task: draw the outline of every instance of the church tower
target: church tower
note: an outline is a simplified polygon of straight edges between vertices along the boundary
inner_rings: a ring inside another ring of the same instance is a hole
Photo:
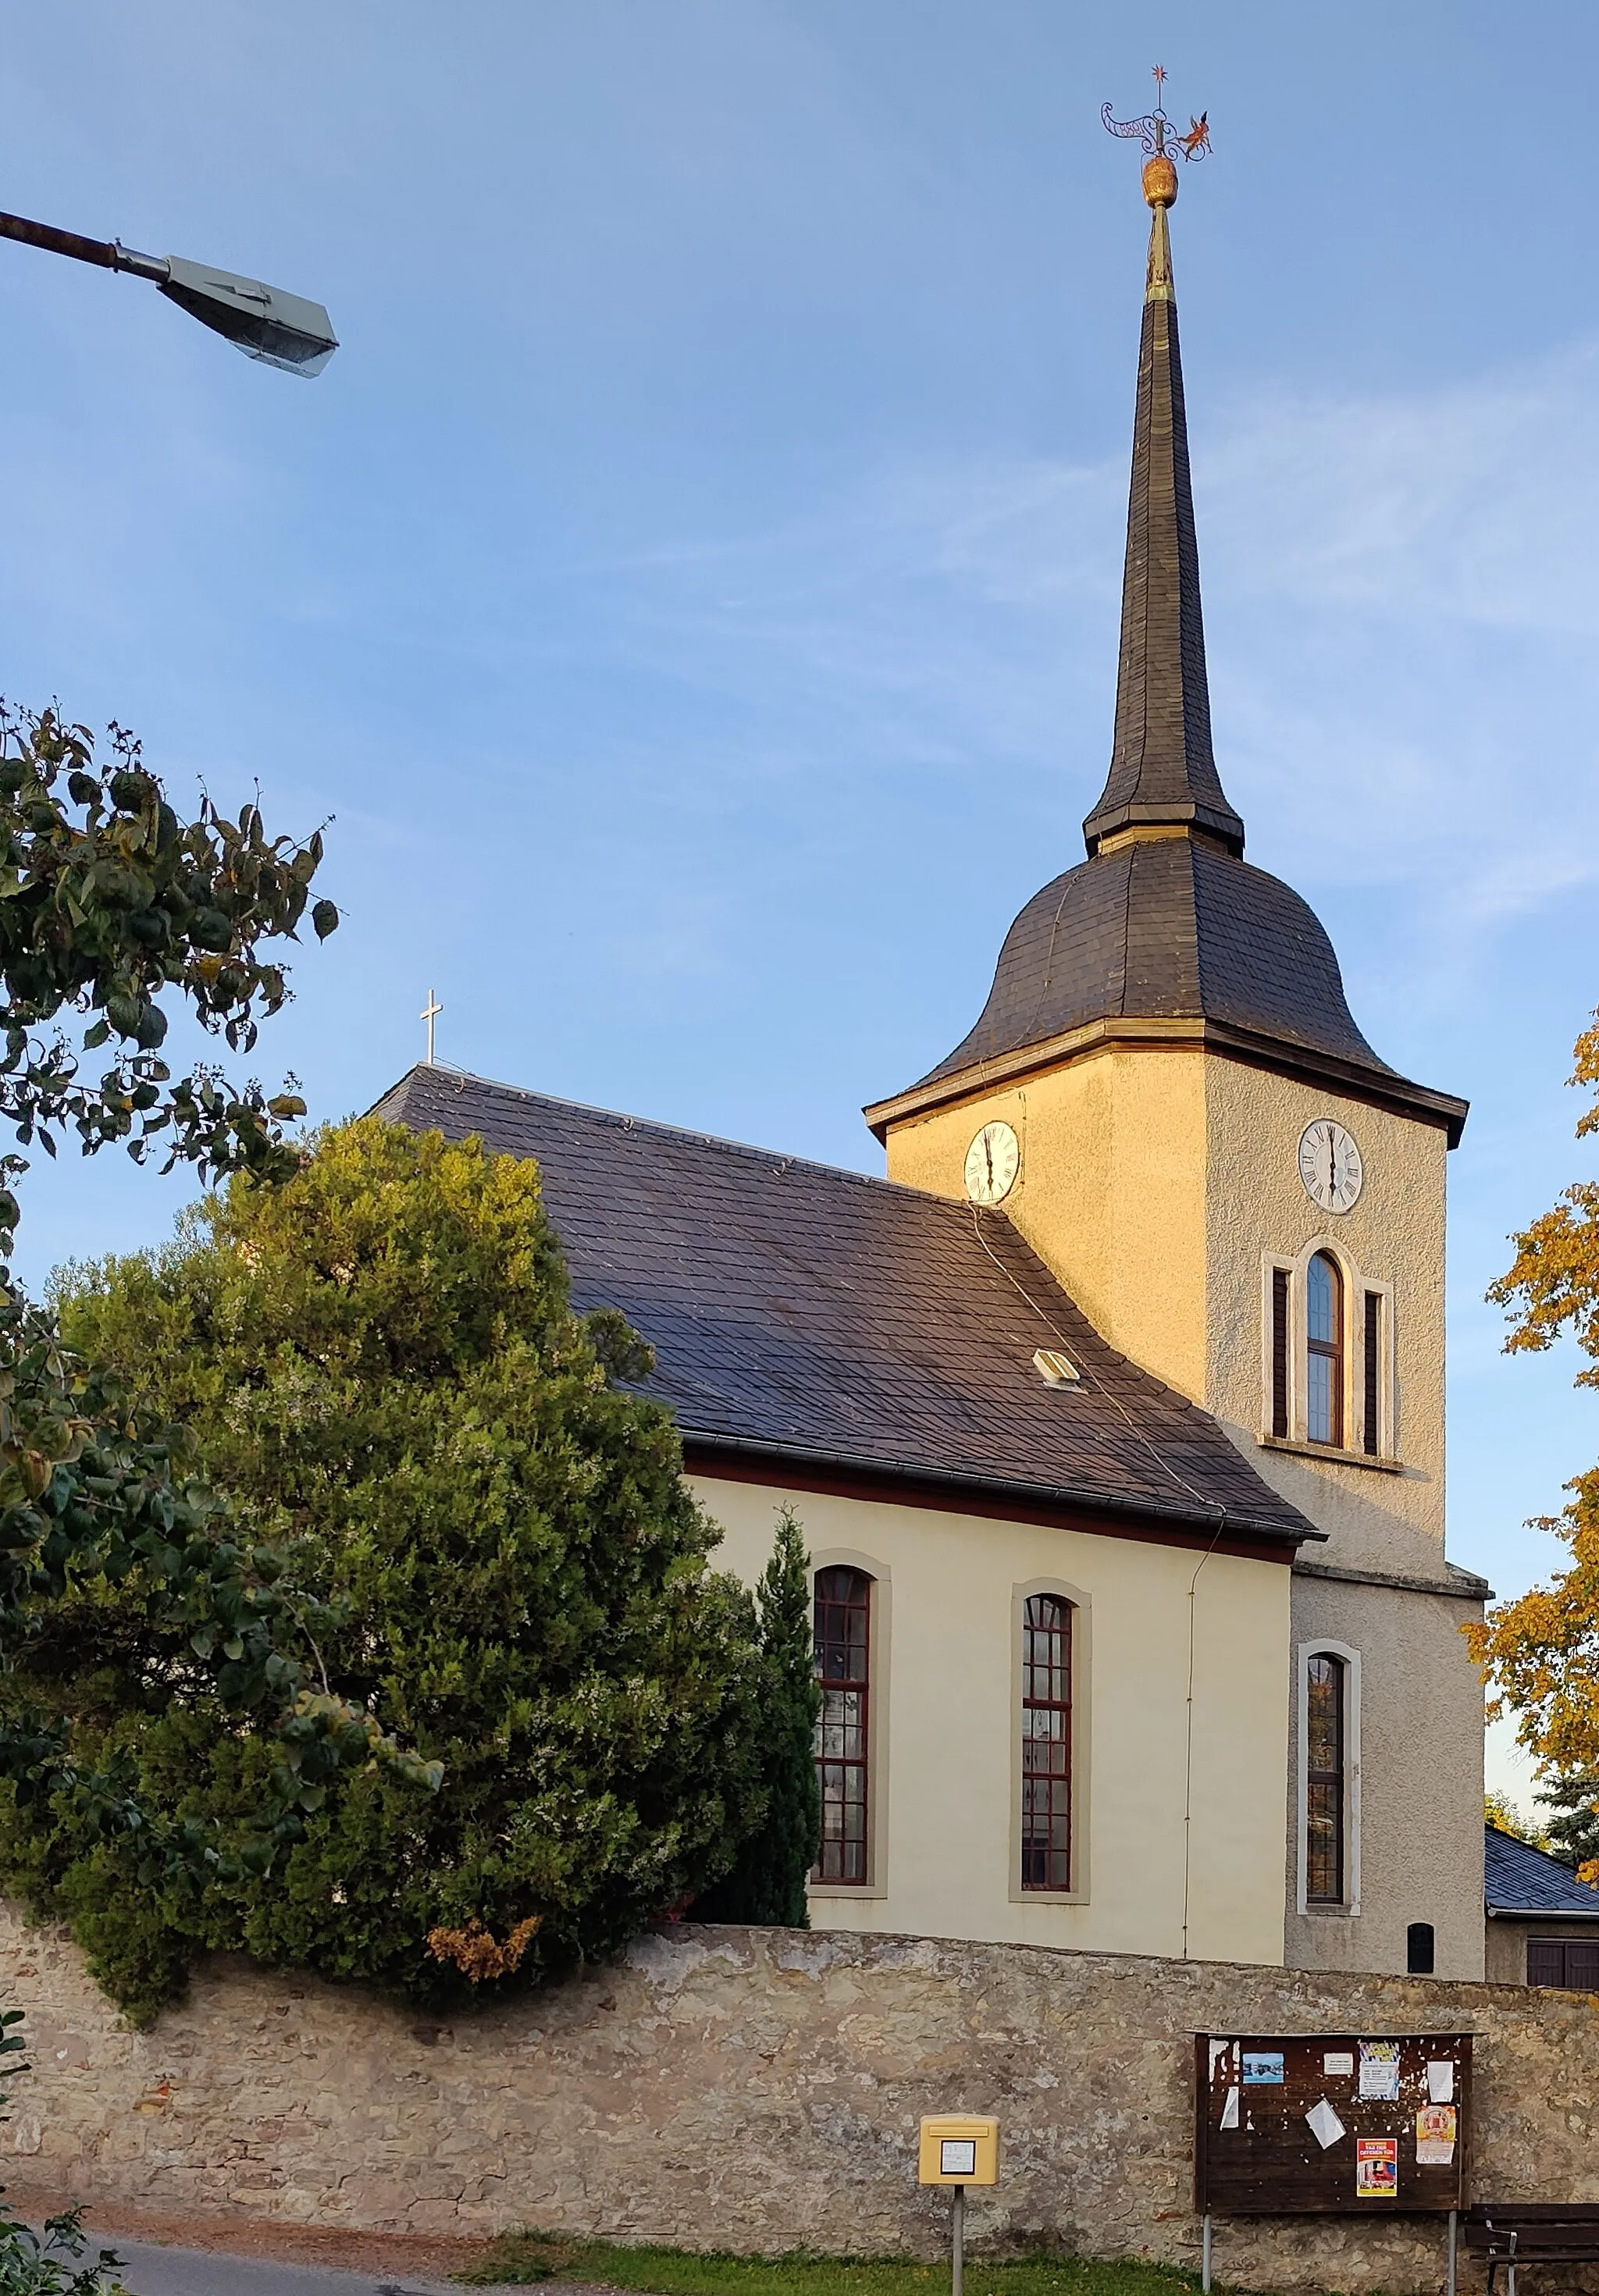
[[[1303,899],[1244,859],[1244,824],[1225,794],[1213,751],[1168,211],[1177,195],[1176,168],[1160,154],[1144,170],[1151,228],[1139,360],[1114,734],[1107,783],[1083,824],[1087,857],[1031,898],[1007,933],[987,1004],[970,1034],[917,1084],[866,1110],[895,1181],[1003,1209],[1111,1343],[1213,1414],[1258,1472],[1325,1533],[1327,1544],[1295,1568],[1293,1649],[1283,1653],[1292,1762],[1286,1865],[1288,1961],[1302,1965],[1481,1974],[1481,1698],[1457,1628],[1487,1591],[1444,1554],[1444,1163],[1466,1119],[1464,1102],[1407,1080],[1377,1056],[1350,1015],[1331,941]]]

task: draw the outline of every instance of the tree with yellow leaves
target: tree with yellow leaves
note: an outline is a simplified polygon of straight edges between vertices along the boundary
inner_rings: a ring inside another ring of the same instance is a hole
[[[1560,1516],[1539,1521],[1569,1544],[1573,1561],[1553,1582],[1492,1610],[1484,1623],[1466,1628],[1467,1638],[1495,1695],[1490,1713],[1511,1710],[1518,1718],[1518,1734],[1550,1777],[1541,1799],[1559,1813],[1550,1823],[1550,1847],[1576,1865],[1583,1880],[1599,1881],[1599,1467],[1566,1485],[1574,1496]],[[1505,1351],[1546,1350],[1568,1329],[1591,1361],[1576,1383],[1599,1388],[1599,1183],[1587,1181],[1569,1186],[1554,1207],[1513,1237],[1517,1253],[1510,1270],[1489,1288],[1488,1297],[1514,1316]],[[1577,1040],[1572,1085],[1599,1090],[1599,1018]],[[1599,1135],[1599,1103],[1578,1122],[1578,1137]]]

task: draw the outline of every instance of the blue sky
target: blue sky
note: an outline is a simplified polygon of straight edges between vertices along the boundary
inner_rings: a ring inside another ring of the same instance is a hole
[[[487,1075],[874,1169],[858,1107],[920,1075],[971,1024],[1008,919],[1045,878],[1074,860],[1108,753],[1125,473],[1144,229],[1135,150],[1102,134],[1098,105],[1143,110],[1159,58],[1174,111],[1210,107],[1216,157],[1187,176],[1174,221],[1219,764],[1257,859],[1307,894],[1334,937],[1357,1018],[1386,1059],[1474,1103],[1452,1179],[1452,1552],[1515,1592],[1556,1557],[1525,1523],[1599,1454],[1599,1401],[1572,1393],[1570,1356],[1505,1360],[1482,1287],[1506,1261],[1505,1234],[1595,1166],[1563,1082],[1572,1038],[1599,995],[1599,358],[1572,102],[1595,64],[1599,19],[1579,5],[1069,5],[1047,0],[483,0],[447,11],[413,0],[58,0],[5,4],[7,208],[217,263],[327,301],[344,347],[314,385],[250,366],[137,283],[4,246],[3,690],[136,727],[173,789],[237,804],[258,780],[268,821],[300,830],[332,814],[326,881],[348,922],[297,968],[298,1002],[262,1045],[263,1072],[298,1071],[318,1115],[365,1106],[420,1053],[425,990],[443,997],[439,1056]],[[39,1177],[26,1227],[25,1270],[159,1235],[184,1191],[108,1162]]]

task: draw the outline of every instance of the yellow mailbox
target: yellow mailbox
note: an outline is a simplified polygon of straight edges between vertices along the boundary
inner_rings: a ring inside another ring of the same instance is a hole
[[[918,2164],[919,2182],[925,2185],[991,2185],[997,2182],[999,2128],[996,2118],[969,2116],[943,2116],[921,2119]]]

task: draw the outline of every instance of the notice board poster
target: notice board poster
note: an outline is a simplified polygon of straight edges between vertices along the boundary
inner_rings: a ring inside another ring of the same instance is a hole
[[[1196,2035],[1195,2205],[1201,2213],[1234,2216],[1323,2213],[1370,2216],[1461,2209],[1468,2198],[1472,2035],[1460,2033],[1271,2036]]]

